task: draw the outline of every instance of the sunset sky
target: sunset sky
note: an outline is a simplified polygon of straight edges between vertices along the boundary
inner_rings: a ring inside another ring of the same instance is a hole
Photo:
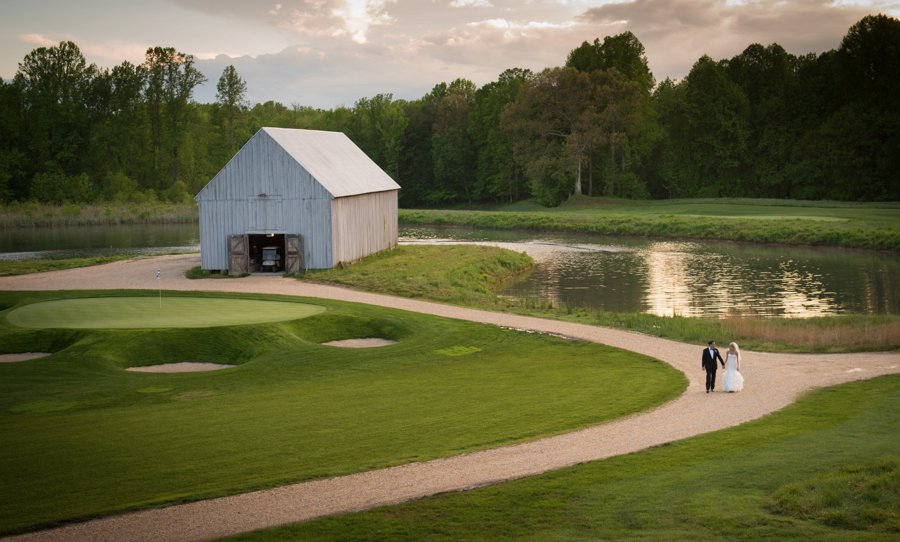
[[[795,55],[837,48],[848,28],[866,14],[900,15],[900,1],[646,0],[622,1],[544,0],[285,0],[266,2],[239,0],[0,0],[0,77],[11,80],[21,59],[34,48],[71,40],[79,46],[89,62],[108,68],[125,60],[140,64],[148,46],[170,46],[195,56],[198,68],[210,79],[194,96],[201,103],[215,100],[215,85],[225,66],[233,64],[248,85],[248,100],[253,103],[269,100],[326,108],[353,104],[358,98],[391,92],[395,98],[416,99],[427,92],[437,83],[465,77],[480,85],[493,81],[502,70],[516,66],[536,70],[564,64],[567,53],[582,42],[631,30],[645,46],[650,66],[657,80],[683,77],[703,53],[717,59],[735,56],[751,43],[778,43]]]

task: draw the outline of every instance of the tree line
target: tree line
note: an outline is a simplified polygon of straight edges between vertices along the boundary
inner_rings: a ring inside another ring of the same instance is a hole
[[[734,58],[718,60],[703,55],[682,80],[654,81],[642,43],[630,31],[581,44],[570,52],[563,65],[538,72],[512,67],[481,88],[465,78],[439,84],[418,100],[395,100],[390,93],[360,99],[351,107],[320,109],[271,101],[250,106],[246,100],[246,83],[231,65],[219,77],[215,104],[195,103],[192,92],[206,80],[189,55],[167,47],[149,48],[141,65],[126,62],[107,70],[88,63],[72,41],[35,49],[24,58],[12,82],[0,81],[0,202],[189,201],[261,126],[334,130],[344,132],[401,185],[401,205],[407,207],[486,202],[510,202],[530,198],[552,207],[573,194],[630,198],[757,197],[875,201],[897,199],[900,136],[900,20],[873,14],[852,25],[836,50],[796,57],[777,45],[751,45]]]

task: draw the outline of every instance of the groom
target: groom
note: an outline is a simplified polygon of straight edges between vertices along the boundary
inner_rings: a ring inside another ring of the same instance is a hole
[[[716,360],[718,360],[724,369],[725,364],[716,346],[715,341],[709,341],[707,348],[703,350],[702,359],[701,358],[702,367],[706,372],[706,393],[709,393],[714,390],[717,367]]]

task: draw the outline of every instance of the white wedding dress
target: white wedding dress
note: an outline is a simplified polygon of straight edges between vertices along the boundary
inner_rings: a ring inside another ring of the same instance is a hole
[[[725,367],[726,371],[723,378],[724,390],[726,392],[740,392],[743,388],[743,377],[738,368],[738,360],[736,354],[728,353],[726,357],[726,362]]]

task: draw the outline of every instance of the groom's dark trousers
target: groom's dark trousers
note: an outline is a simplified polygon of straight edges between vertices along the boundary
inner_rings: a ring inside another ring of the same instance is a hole
[[[706,372],[706,388],[707,392],[714,390],[717,370],[717,360],[724,368],[724,362],[717,349],[704,348],[701,360],[702,367]]]

